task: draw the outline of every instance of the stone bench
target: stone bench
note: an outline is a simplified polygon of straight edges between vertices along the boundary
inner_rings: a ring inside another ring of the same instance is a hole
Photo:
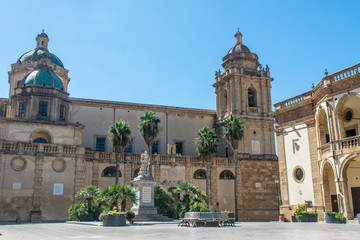
[[[207,227],[208,226],[235,226],[235,218],[229,218],[226,212],[186,212],[183,218],[179,219],[182,221],[177,225],[180,226],[190,226],[194,227],[201,226]]]

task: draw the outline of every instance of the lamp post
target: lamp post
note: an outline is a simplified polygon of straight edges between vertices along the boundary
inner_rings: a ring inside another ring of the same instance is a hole
[[[278,185],[279,185],[279,180],[275,179],[277,180],[274,180],[274,182],[276,185],[277,200],[278,206],[278,216],[280,216],[280,197]]]

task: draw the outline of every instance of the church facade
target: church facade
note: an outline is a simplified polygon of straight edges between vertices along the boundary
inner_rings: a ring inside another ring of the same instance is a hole
[[[360,154],[359,135],[360,113],[360,63],[329,75],[325,69],[325,75],[321,81],[309,91],[305,93],[275,104],[274,116],[276,120],[276,129],[281,187],[281,212],[290,221],[294,206],[299,203],[308,202],[308,207],[317,212],[320,220],[324,218],[324,211],[343,212],[348,219],[352,219],[360,210]]]
[[[121,119],[129,122],[133,140],[121,157],[120,170],[120,183],[130,184],[139,171],[140,163],[140,154],[148,149],[137,130],[138,118],[146,111],[154,111],[159,118],[161,131],[157,140],[152,147],[153,175],[156,181],[170,191],[183,182],[191,182],[205,192],[205,162],[197,156],[194,143],[195,133],[204,126],[215,128],[218,134],[222,136],[222,123],[231,113],[241,117],[245,122],[244,126],[245,134],[238,147],[238,212],[240,220],[272,220],[277,218],[278,210],[278,187],[275,180],[279,178],[277,158],[275,154],[274,121],[271,115],[271,79],[269,68],[262,68],[258,61],[258,56],[250,51],[242,42],[242,35],[239,31],[235,35],[235,44],[223,59],[224,72],[217,71],[215,75],[216,110],[210,110],[76,98],[69,97],[68,85],[70,81],[69,72],[59,58],[48,50],[49,37],[43,32],[36,36],[36,48],[20,56],[17,62],[12,64],[9,73],[9,98],[0,99],[0,206],[0,221],[13,221],[18,218],[24,221],[62,221],[67,219],[67,209],[75,200],[74,195],[81,188],[87,185],[94,185],[101,188],[114,184],[115,154],[112,149],[108,136],[108,128]],[[234,210],[234,164],[230,147],[222,139],[219,144],[217,156],[211,160],[210,174],[211,192],[211,208],[218,208],[222,210]]]

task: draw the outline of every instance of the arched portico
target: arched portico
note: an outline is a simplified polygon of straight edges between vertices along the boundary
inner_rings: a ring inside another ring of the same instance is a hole
[[[328,160],[326,160],[322,165],[322,183],[323,199],[325,210],[325,211],[329,211],[338,212],[339,208],[338,207],[338,197],[337,195],[338,193],[336,185],[336,179],[335,170],[332,163]]]
[[[347,218],[351,219],[358,213],[360,213],[360,154],[352,154],[343,161],[340,167],[340,184],[342,188],[343,192],[344,207],[344,211],[346,214]]]

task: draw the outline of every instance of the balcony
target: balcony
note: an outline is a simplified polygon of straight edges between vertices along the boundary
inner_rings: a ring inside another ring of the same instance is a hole
[[[321,155],[321,159],[326,159],[324,158],[332,157],[333,153],[332,151],[334,150],[335,155],[340,155],[354,153],[352,152],[356,151],[360,152],[360,135],[352,137],[350,137],[341,139],[333,142],[333,146],[330,142],[324,145],[319,148],[319,151]]]

